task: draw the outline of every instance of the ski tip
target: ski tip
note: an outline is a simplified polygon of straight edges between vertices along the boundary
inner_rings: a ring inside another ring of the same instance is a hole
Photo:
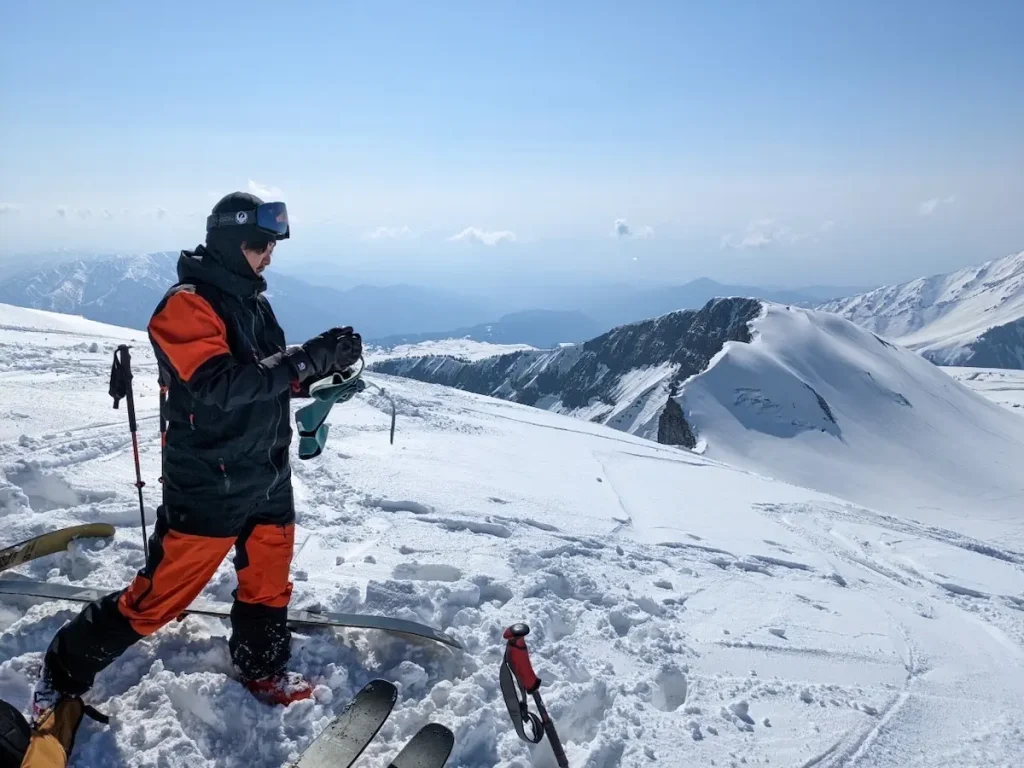
[[[438,723],[429,723],[417,731],[390,763],[388,768],[441,768],[446,764],[454,745],[455,738],[453,732],[445,726]]]
[[[450,745],[454,745],[454,734],[450,729],[443,725],[438,723],[429,723],[419,730],[433,737]]]
[[[379,700],[387,699],[392,707],[397,703],[398,695],[398,689],[394,684],[387,680],[379,678],[375,678],[366,683],[355,695],[346,708],[351,707],[358,699],[375,698]]]
[[[390,681],[380,678],[374,678],[365,685],[362,690],[371,691],[379,690],[388,692],[393,698],[397,699],[397,687]]]

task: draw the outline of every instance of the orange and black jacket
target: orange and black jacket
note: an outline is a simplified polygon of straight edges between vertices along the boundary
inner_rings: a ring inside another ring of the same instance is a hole
[[[201,246],[193,252],[182,252],[178,265],[179,282],[165,295],[147,327],[157,357],[162,382],[168,389],[166,416],[168,421],[163,472],[165,505],[182,510],[231,509],[243,513],[258,506],[265,512],[285,512],[267,508],[276,504],[291,505],[289,447],[292,435],[289,406],[295,372],[289,361],[284,334],[263,294],[267,284],[257,273],[226,267],[219,255]],[[196,530],[209,535],[227,535],[214,530]]]

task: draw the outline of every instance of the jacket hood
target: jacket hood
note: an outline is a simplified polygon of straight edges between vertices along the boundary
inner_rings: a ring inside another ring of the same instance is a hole
[[[178,277],[181,282],[203,282],[214,286],[225,292],[236,296],[253,298],[267,290],[267,283],[263,277],[252,270],[241,251],[240,247],[236,248],[237,258],[205,246],[200,245],[193,251],[182,250],[177,267]]]

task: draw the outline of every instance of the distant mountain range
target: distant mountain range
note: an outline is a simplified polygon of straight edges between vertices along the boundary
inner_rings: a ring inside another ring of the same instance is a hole
[[[496,344],[523,344],[538,348],[552,348],[567,343],[575,343],[594,337],[605,329],[600,323],[581,312],[570,310],[528,310],[505,315],[496,321],[439,333],[427,333],[400,335],[375,340],[376,344],[386,347],[450,339],[465,339]]]
[[[1024,368],[1024,251],[1016,254],[951,273],[922,278],[898,285],[882,287],[870,292],[821,304],[820,309],[840,315],[877,334],[918,352],[936,364],[1002,368]]]
[[[679,286],[641,288],[625,285],[537,286],[538,307],[502,314],[502,301],[491,298],[469,298],[434,288],[399,284],[381,287],[364,285],[342,289],[309,277],[305,279],[273,269],[268,273],[269,297],[291,341],[300,341],[335,325],[354,325],[367,341],[386,346],[453,338],[500,344],[523,344],[544,349],[583,341],[622,324],[682,309],[697,309],[714,296],[754,297],[806,306],[841,293],[843,289],[811,288],[792,291],[723,284],[704,278]],[[176,278],[177,251],[162,253],[63,258],[58,253],[21,261],[16,270],[10,261],[0,273],[0,303],[81,315],[89,319],[134,328],[144,328],[159,299]]]
[[[328,328],[340,325],[353,325],[368,339],[415,331],[430,332],[481,322],[491,314],[484,303],[437,290],[405,285],[379,287],[366,285],[342,291],[325,285],[315,285],[288,275],[272,272],[267,275],[270,288],[267,294],[291,342],[299,342]],[[144,328],[161,297],[176,280],[177,251],[148,254],[107,256],[79,259],[22,270],[0,280],[0,303],[80,315],[90,319],[131,328]]]

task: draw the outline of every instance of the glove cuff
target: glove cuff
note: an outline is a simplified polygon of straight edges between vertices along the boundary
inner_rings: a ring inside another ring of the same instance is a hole
[[[316,375],[316,369],[311,358],[301,347],[296,346],[288,348],[282,355],[283,359],[289,364],[297,380],[301,384]]]

